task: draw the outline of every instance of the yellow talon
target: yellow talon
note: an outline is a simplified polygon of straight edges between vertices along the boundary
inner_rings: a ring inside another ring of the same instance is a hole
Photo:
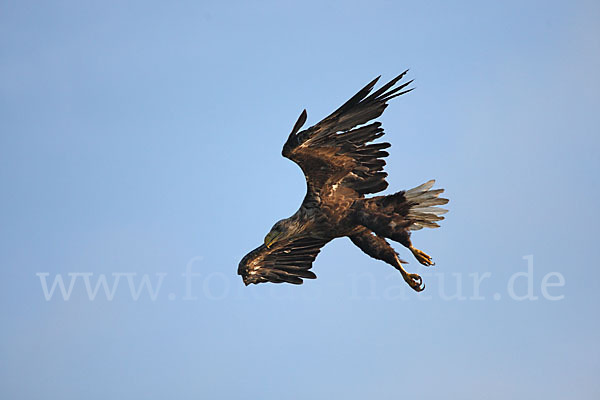
[[[422,251],[411,246],[410,249],[413,254],[418,261],[423,265],[428,266],[432,266],[436,264],[432,261],[432,257]]]

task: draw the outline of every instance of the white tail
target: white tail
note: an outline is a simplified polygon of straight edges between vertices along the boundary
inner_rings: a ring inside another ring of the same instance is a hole
[[[412,230],[419,230],[425,227],[432,228],[440,227],[436,222],[444,219],[442,215],[449,211],[435,206],[446,204],[449,200],[444,198],[440,198],[439,195],[444,192],[444,189],[429,190],[433,187],[435,180],[431,180],[405,192],[404,196],[407,203],[411,204],[407,217],[415,222],[407,229]]]

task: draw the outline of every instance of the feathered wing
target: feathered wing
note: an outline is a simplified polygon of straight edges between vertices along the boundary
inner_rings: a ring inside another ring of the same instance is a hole
[[[267,282],[280,283],[285,282],[295,284],[302,284],[304,279],[315,279],[316,275],[310,271],[313,262],[322,248],[328,241],[306,237],[284,242],[276,243],[273,247],[267,248],[264,244],[249,253],[241,260],[238,269],[238,274],[241,275],[245,284]]]
[[[389,154],[383,150],[391,146],[388,142],[368,144],[385,133],[379,122],[367,123],[380,116],[387,106],[387,101],[412,90],[406,88],[413,80],[394,87],[408,71],[404,72],[376,91],[370,93],[380,77],[372,81],[333,113],[314,126],[299,132],[306,120],[306,110],[304,110],[296,123],[283,148],[282,155],[297,163],[303,171],[307,181],[309,193],[313,191],[317,193],[323,190],[327,185],[331,186],[337,184],[355,191],[359,196],[384,190],[388,185],[385,179],[388,174],[382,171],[385,164],[383,159]]]

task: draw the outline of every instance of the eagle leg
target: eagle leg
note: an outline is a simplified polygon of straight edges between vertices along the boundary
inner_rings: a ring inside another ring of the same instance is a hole
[[[433,266],[436,264],[432,260],[431,256],[420,250],[415,248],[411,245],[410,245],[409,249],[417,260],[420,263],[425,266]]]
[[[403,217],[393,213],[389,214],[380,213],[375,211],[365,212],[361,210],[356,214],[358,222],[372,230],[378,235],[382,237],[388,238],[401,244],[410,250],[419,263],[425,266],[431,266],[435,265],[430,255],[412,246],[411,239],[410,240],[411,232],[406,226],[407,221]]]
[[[402,266],[402,265],[396,254],[396,260],[397,264],[395,266],[399,271],[402,275],[404,279],[411,288],[419,293],[425,289],[425,285],[422,282],[422,278],[418,274],[414,273],[408,273]]]
[[[410,233],[406,230],[401,232],[401,234],[391,235],[391,239],[397,241],[407,248],[411,251],[413,255],[419,263],[427,267],[436,265],[434,261],[433,263],[432,257],[423,251],[413,247],[410,237]]]
[[[412,289],[418,292],[422,291],[426,287],[422,282],[422,278],[417,274],[407,272],[402,265],[403,261],[400,260],[397,254],[394,250],[384,238],[376,235],[369,229],[365,228],[350,236],[351,241],[364,252],[368,255],[376,259],[381,260],[395,267],[400,272],[404,279]]]

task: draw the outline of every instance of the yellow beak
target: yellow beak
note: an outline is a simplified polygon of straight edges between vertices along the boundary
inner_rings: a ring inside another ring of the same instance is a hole
[[[265,246],[268,248],[275,242],[278,236],[280,236],[280,233],[278,232],[270,231],[266,236],[264,242]]]

